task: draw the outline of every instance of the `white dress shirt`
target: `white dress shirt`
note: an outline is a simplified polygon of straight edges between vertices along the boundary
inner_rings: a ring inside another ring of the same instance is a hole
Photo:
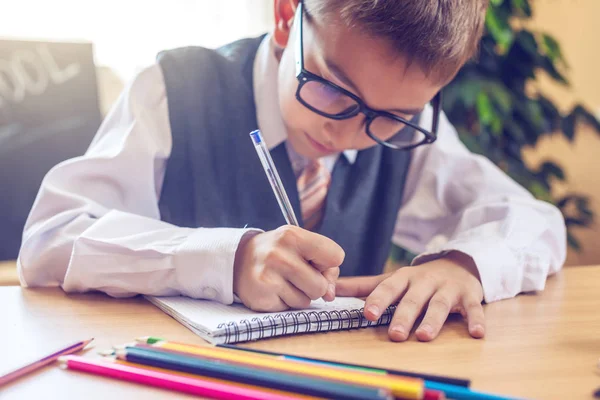
[[[125,89],[103,123],[85,155],[60,163],[46,175],[25,227],[18,266],[21,283],[28,286],[61,286],[67,292],[98,290],[117,297],[139,294],[178,295],[211,299],[228,304],[234,301],[232,286],[234,258],[240,239],[249,229],[213,228],[183,228],[161,221],[158,206],[166,165],[172,146],[165,85],[160,67],[155,63],[142,71]],[[566,233],[562,215],[554,206],[537,200],[484,157],[470,153],[460,141],[446,117],[441,117],[437,142],[414,149],[406,181],[404,197],[392,238],[393,242],[419,255],[414,263],[422,263],[453,249],[472,256],[478,268],[487,302],[513,297],[521,292],[543,290],[547,276],[561,269],[566,256]],[[277,64],[268,35],[259,48],[254,66],[254,90],[258,123],[268,147],[272,148],[286,140],[286,132],[279,111],[277,93]],[[357,151],[350,150],[325,158],[325,164],[331,169],[339,155],[354,163]],[[427,126],[431,120],[431,108],[426,108],[422,120]]]

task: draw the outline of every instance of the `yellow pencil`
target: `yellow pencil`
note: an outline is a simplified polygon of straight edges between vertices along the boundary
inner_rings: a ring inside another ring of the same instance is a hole
[[[423,398],[424,392],[424,382],[418,379],[376,374],[329,367],[303,363],[291,360],[286,360],[269,357],[261,357],[248,353],[247,354],[226,349],[204,346],[197,346],[164,341],[156,343],[150,346],[158,347],[166,350],[196,355],[208,358],[226,361],[280,371],[292,372],[308,376],[313,376],[362,385],[388,389],[398,398],[409,400],[419,400]]]

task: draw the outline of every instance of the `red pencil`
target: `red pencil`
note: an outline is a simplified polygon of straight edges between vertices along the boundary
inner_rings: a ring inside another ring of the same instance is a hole
[[[237,386],[233,384],[217,382],[213,380],[206,380],[199,377],[195,378],[132,366],[116,363],[99,361],[77,356],[64,356],[59,359],[60,363],[70,369],[76,370],[123,380],[201,396],[225,400],[232,400],[236,399],[245,400],[294,400],[307,397],[288,393],[275,393],[265,390]]]
[[[34,371],[55,361],[61,356],[71,354],[79,351],[86,347],[89,343],[93,341],[93,338],[88,340],[77,342],[54,352],[40,359],[31,361],[20,367],[12,371],[0,376],[0,386],[5,384],[24,375]]]
[[[445,392],[441,391],[433,390],[429,389],[426,389],[424,395],[423,400],[446,400]]]

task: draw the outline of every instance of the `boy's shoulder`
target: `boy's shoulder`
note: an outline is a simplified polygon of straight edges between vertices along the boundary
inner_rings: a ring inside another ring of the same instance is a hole
[[[209,48],[201,46],[187,46],[170,49],[159,52],[157,56],[157,61],[159,65],[174,64],[184,67],[192,67],[208,63],[217,66],[222,66],[233,63],[236,64],[243,63],[249,59],[253,59],[265,35],[262,35],[258,37],[241,39],[217,48]]]

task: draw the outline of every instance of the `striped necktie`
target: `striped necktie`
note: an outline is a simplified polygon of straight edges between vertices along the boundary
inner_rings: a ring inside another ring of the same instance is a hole
[[[314,230],[318,227],[322,220],[324,212],[324,206],[327,193],[330,183],[330,173],[323,163],[317,160],[312,160],[304,169],[297,180],[297,185],[301,208],[302,217],[304,222],[304,228],[310,230]]]

